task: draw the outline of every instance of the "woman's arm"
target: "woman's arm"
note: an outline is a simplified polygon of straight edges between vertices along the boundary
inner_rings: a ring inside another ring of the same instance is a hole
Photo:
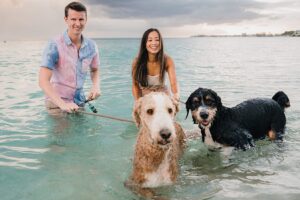
[[[175,65],[172,58],[170,56],[166,56],[166,69],[169,77],[170,85],[173,96],[176,100],[179,100],[180,97],[179,92],[177,81],[175,69]]]
[[[141,96],[140,92],[141,93],[138,82],[139,81],[135,80],[135,76],[134,76],[136,68],[137,59],[135,58],[132,64],[132,94],[134,98],[134,101],[138,100]]]

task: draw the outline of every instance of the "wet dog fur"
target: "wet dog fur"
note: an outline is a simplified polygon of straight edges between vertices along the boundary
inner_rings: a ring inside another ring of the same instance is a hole
[[[126,181],[125,185],[135,192],[143,196],[150,197],[153,195],[153,191],[148,188],[153,188],[161,186],[173,184],[175,182],[179,172],[178,162],[183,152],[185,145],[185,135],[181,126],[175,122],[175,116],[178,111],[178,105],[174,103],[169,96],[162,92],[153,92],[140,98],[135,106],[133,114],[136,124],[139,128],[139,131],[135,147],[133,166],[133,170],[130,178]]]
[[[272,98],[257,98],[248,100],[241,103],[234,107],[230,108],[223,106],[220,98],[215,91],[205,88],[199,88],[191,94],[186,102],[187,117],[191,109],[194,124],[196,122],[201,130],[203,142],[213,148],[232,147],[244,150],[250,147],[254,146],[254,140],[261,139],[268,137],[272,140],[281,140],[283,136],[286,122],[286,119],[284,109],[290,106],[290,102],[288,96],[282,91],[277,92]]]

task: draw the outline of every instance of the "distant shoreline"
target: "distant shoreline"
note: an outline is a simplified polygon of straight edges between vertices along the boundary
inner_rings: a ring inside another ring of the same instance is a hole
[[[263,36],[249,35],[245,36],[241,35],[197,35],[195,36],[190,36],[191,38],[198,37],[300,37],[300,36],[293,36],[281,35],[277,35],[275,36],[276,35],[269,36],[271,35]]]
[[[179,39],[198,38],[204,37],[211,38],[249,38],[253,37],[272,38],[270,37],[275,38],[288,38],[288,37],[292,38],[296,38],[300,37],[300,36],[279,35],[267,35],[263,36],[251,35],[244,36],[246,35],[194,35],[196,36],[177,37],[163,37],[166,39]],[[139,40],[141,39],[138,37],[91,37],[91,39],[96,40]],[[26,42],[46,42],[49,40],[47,39],[35,39],[37,40],[31,39],[26,39],[22,40],[18,39],[20,40],[0,40],[0,44],[7,44],[13,42],[21,42],[19,41]]]
[[[267,33],[263,32],[261,33],[249,34],[245,33],[234,35],[210,35],[202,34],[191,36],[192,37],[300,37],[300,30],[295,30],[297,31],[285,31],[284,33],[278,34]]]

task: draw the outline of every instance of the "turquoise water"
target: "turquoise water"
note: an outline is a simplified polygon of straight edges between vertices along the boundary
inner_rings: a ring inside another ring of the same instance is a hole
[[[282,146],[266,141],[257,142],[256,147],[246,152],[236,151],[229,162],[224,162],[217,153],[208,152],[200,140],[188,140],[188,147],[180,164],[181,174],[178,181],[175,185],[158,189],[158,193],[171,199],[300,199],[300,193],[300,122],[300,99],[299,95],[300,75],[300,38],[275,37],[277,38],[203,38],[165,39],[165,48],[167,53],[172,56],[175,62],[182,100],[186,100],[189,94],[200,86],[212,88],[219,93],[225,106],[233,106],[243,100],[254,97],[270,97],[279,90],[285,91],[290,98],[291,106],[286,112],[287,120],[286,135]],[[37,84],[38,71],[41,60],[41,53],[47,41],[27,41],[17,42],[0,43],[0,188],[1,200],[30,199],[34,200],[71,199],[113,200],[120,199],[140,199],[124,188],[123,183],[130,174],[134,145],[138,129],[132,124],[86,115],[68,115],[62,118],[49,116],[44,108],[43,95]],[[138,50],[139,39],[98,39],[97,43],[100,49],[101,59],[101,80],[102,96],[93,103],[100,113],[130,119],[133,101],[131,94],[131,62]],[[197,128],[192,122],[191,117],[185,120],[185,110],[184,105],[176,118],[187,131]],[[90,80],[87,81],[86,88],[90,87]]]

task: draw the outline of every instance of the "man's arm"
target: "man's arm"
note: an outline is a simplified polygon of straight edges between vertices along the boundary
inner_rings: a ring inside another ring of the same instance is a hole
[[[54,90],[50,83],[50,80],[52,75],[52,71],[49,69],[45,67],[40,67],[39,76],[39,85],[40,87],[44,92],[52,101],[55,105],[56,105],[62,110],[70,113],[77,110],[78,108],[78,106],[74,103],[65,103]]]
[[[92,87],[88,96],[88,99],[91,100],[98,98],[101,94],[100,89],[99,70],[98,66],[97,68],[91,68],[90,75],[91,75]]]

